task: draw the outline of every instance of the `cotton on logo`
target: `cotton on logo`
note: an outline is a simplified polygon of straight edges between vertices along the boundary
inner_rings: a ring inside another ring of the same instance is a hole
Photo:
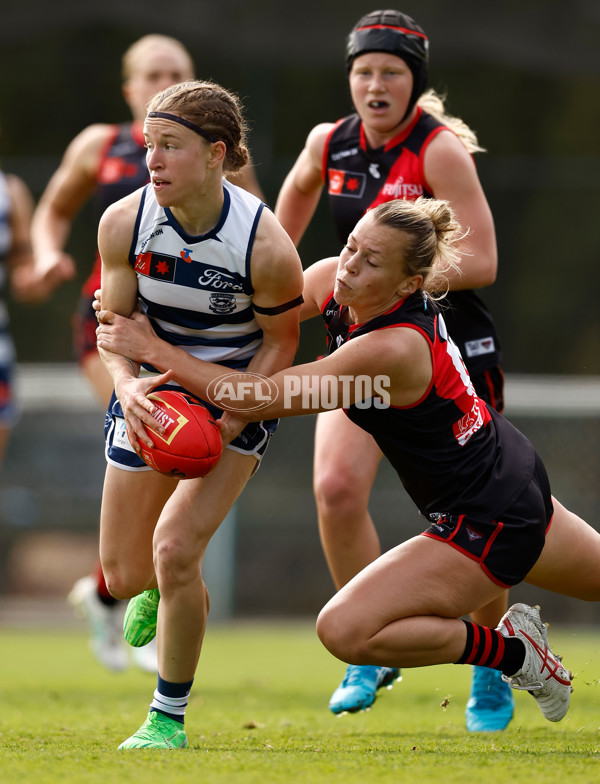
[[[210,402],[220,408],[231,411],[252,411],[264,408],[276,400],[278,396],[278,389],[272,380],[259,374],[249,372],[243,373],[232,372],[221,376],[211,382],[207,389],[207,397]]]

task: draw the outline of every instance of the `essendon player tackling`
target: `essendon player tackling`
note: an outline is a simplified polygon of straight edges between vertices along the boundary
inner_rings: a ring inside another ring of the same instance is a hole
[[[472,664],[500,673],[513,688],[531,692],[546,719],[557,722],[567,713],[571,692],[571,676],[550,648],[538,608],[519,603],[510,608],[496,628],[462,619],[502,595],[506,588],[522,581],[579,599],[600,600],[600,534],[554,499],[544,467],[531,442],[477,395],[458,351],[446,331],[443,308],[431,294],[441,289],[440,274],[452,270],[458,258],[456,243],[461,234],[447,202],[422,199],[413,202],[397,200],[375,207],[358,222],[339,258],[325,259],[305,272],[303,318],[326,313],[331,351],[322,359],[272,374],[273,402],[254,414],[258,396],[236,398],[236,412],[245,419],[307,414],[325,410],[330,404],[317,396],[286,398],[285,389],[338,379],[341,401],[344,378],[388,375],[389,405],[385,408],[355,394],[344,414],[374,437],[427,522],[426,531],[383,554],[346,584],[320,612],[317,628],[321,640],[335,656],[353,665],[394,668],[450,663]],[[222,366],[201,362],[182,364],[181,350],[158,338],[146,316],[135,314],[128,320],[105,310],[99,314],[98,345],[137,361],[145,359],[163,372],[156,384],[172,378],[200,397],[222,377]],[[142,421],[153,422],[151,402],[138,395]],[[238,376],[245,389],[251,388],[252,373]]]
[[[374,11],[361,18],[347,38],[346,63],[354,113],[338,121],[319,124],[311,131],[304,148],[281,188],[275,213],[297,244],[309,223],[322,192],[325,188],[337,234],[342,244],[367,209],[394,199],[413,200],[421,196],[449,200],[461,225],[470,232],[461,245],[461,272],[449,276],[448,306],[445,317],[449,333],[460,350],[479,396],[501,412],[503,405],[503,381],[498,340],[490,314],[474,290],[494,283],[498,258],[492,217],[471,154],[481,150],[474,133],[461,119],[447,115],[442,98],[426,87],[428,74],[429,40],[423,29],[408,16],[396,10]],[[373,439],[336,411],[318,416],[315,438],[314,483],[321,539],[331,574],[338,589],[381,553],[379,539],[367,504],[382,453]],[[510,691],[493,672],[474,670],[472,698],[467,707],[467,728],[473,731],[504,729],[513,716],[513,703]],[[391,683],[399,674],[390,670],[350,667],[328,704],[333,713],[353,712],[371,706],[380,687]],[[506,597],[476,615],[480,623],[496,623],[507,608]]]

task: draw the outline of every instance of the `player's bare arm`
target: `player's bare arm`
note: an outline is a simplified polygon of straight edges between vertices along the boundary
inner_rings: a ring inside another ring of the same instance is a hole
[[[320,405],[328,396],[286,399],[285,391],[290,382],[298,388],[304,379],[309,379],[312,385],[317,378],[330,385],[334,377],[338,379],[338,401],[344,400],[344,378],[360,376],[385,377],[391,405],[410,406],[424,395],[431,381],[432,365],[430,350],[425,338],[414,330],[400,327],[367,334],[344,344],[331,355],[317,361],[284,369],[270,376],[278,394],[274,402],[256,412],[251,410],[256,403],[251,394],[244,395],[243,402],[236,401],[236,414],[240,419],[253,420],[316,413],[330,409]],[[137,313],[129,321],[102,310],[101,316],[108,326],[98,337],[99,344],[123,348],[131,345],[133,332],[138,332],[135,345],[141,350],[144,343],[154,346],[153,365],[169,356],[173,362],[179,358],[178,350],[160,340],[153,332],[149,320]],[[223,374],[222,366],[201,361],[186,354],[181,360],[189,366],[185,386],[198,397],[206,398],[208,387]],[[254,380],[251,374],[239,373],[239,382]],[[182,384],[183,377],[179,368],[171,375]],[[356,402],[355,389],[350,385],[350,402]],[[170,372],[156,381],[162,384],[170,376]],[[242,412],[238,409],[245,404],[250,410]],[[149,417],[147,423],[154,424]]]
[[[337,383],[337,399],[341,408],[342,402],[354,403],[362,399],[360,395],[364,388],[360,385],[354,385],[351,380],[360,376],[379,377],[392,405],[399,406],[411,406],[424,395],[431,381],[432,365],[429,347],[424,337],[414,330],[406,328],[398,328],[373,332],[347,342],[330,355],[316,361],[286,369],[273,375],[271,380],[278,393],[273,403],[260,410],[260,418],[290,416],[316,413],[332,409],[328,402],[332,399],[331,384]],[[327,394],[289,397],[285,393],[287,388],[301,389],[303,379],[309,382],[312,390],[317,379],[327,386]],[[217,377],[217,366],[207,365],[202,370],[202,381],[209,384]],[[257,404],[250,395],[242,402],[250,409]],[[259,417],[250,410],[239,415],[251,420]]]
[[[452,273],[449,277],[450,288],[454,290],[479,288],[490,285],[495,281],[497,270],[497,249],[494,225],[491,211],[480,182],[472,158],[454,133],[445,131],[437,135],[426,150],[424,161],[425,177],[436,198],[449,201],[463,230],[468,233],[459,246],[462,252],[460,274]]]
[[[102,217],[99,225],[98,245],[102,260],[102,301],[107,303],[113,313],[128,317],[135,311],[137,304],[137,277],[129,261],[129,252],[141,193],[137,191],[109,207]],[[127,425],[128,434],[133,447],[137,448],[137,437],[152,447],[152,441],[141,426],[140,417],[145,415],[145,409],[152,406],[142,404],[147,392],[155,386],[152,379],[138,379],[139,365],[130,357],[107,351],[98,343],[99,353],[114,382],[116,394],[121,404]]]
[[[95,191],[101,152],[112,131],[112,126],[104,124],[94,124],[82,131],[69,145],[58,168],[51,178],[38,203],[32,223],[32,241],[37,282],[37,299],[45,299],[60,285],[76,275],[76,263],[65,250],[74,218]]]
[[[263,210],[259,223],[251,259],[251,273],[254,292],[252,299],[255,318],[263,333],[262,344],[249,364],[248,369],[265,375],[269,375],[292,364],[297,349],[299,338],[299,317],[303,287],[303,274],[300,259],[294,245],[270,210]]]
[[[18,300],[26,300],[31,299],[29,292],[29,282],[32,274],[33,260],[30,239],[30,229],[32,216],[34,208],[34,201],[31,193],[23,180],[12,174],[7,174],[6,180],[11,206],[9,219],[10,223],[12,238],[6,261],[10,273],[11,289],[13,296]]]
[[[298,245],[317,207],[323,186],[322,165],[322,159],[327,137],[333,125],[329,123],[324,123],[315,127],[308,136],[305,146],[283,183],[276,203],[275,214],[296,245]]]
[[[338,261],[338,257],[331,257],[317,262],[310,266],[304,273],[303,303],[300,312],[300,322],[305,321],[321,314],[321,309],[327,297],[332,293]]]

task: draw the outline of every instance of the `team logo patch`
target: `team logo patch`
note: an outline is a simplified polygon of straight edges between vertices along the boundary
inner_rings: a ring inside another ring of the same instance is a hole
[[[209,309],[215,313],[220,314],[228,314],[233,312],[236,307],[236,300],[235,295],[223,293],[214,293],[210,295],[209,302]]]
[[[149,252],[139,254],[136,260],[134,268],[135,272],[144,276],[160,280],[173,281],[175,276],[175,264],[176,260],[175,257]]]
[[[465,344],[465,348],[466,356],[470,358],[495,352],[495,343],[493,337],[486,338],[472,341],[467,341]]]
[[[341,170],[328,169],[329,183],[328,193],[332,195],[344,196],[358,198],[362,197],[365,189],[366,181],[366,175],[362,173],[349,172]]]
[[[133,453],[135,451],[131,445],[127,433],[126,425],[124,420],[120,418],[115,418],[115,422],[113,438],[113,445],[116,447]]]
[[[466,527],[467,535],[470,541],[475,541],[483,538],[483,534],[476,530],[471,527],[472,526],[467,525]]]

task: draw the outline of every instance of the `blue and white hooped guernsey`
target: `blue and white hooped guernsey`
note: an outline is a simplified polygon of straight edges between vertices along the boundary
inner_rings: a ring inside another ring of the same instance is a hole
[[[0,170],[0,291],[3,292],[5,284],[6,272],[5,265],[6,257],[11,248],[12,240],[12,233],[10,220],[10,216],[12,207],[6,177]]]
[[[130,255],[130,262],[137,274],[140,308],[149,317],[156,332],[162,339],[187,351],[194,356],[235,369],[244,369],[262,344],[262,333],[255,319],[251,299],[253,291],[250,268],[250,260],[258,222],[264,206],[260,199],[223,179],[224,203],[220,218],[216,226],[205,235],[190,236],[180,226],[169,209],[158,206],[151,185],[143,188]]]
[[[4,298],[7,274],[6,263],[6,258],[11,248],[12,240],[12,233],[10,221],[10,217],[12,206],[6,176],[0,171],[0,364],[4,365],[15,361],[15,351],[13,342],[9,332],[9,314]]]
[[[12,392],[14,365],[16,360],[16,353],[14,344],[10,331],[9,314],[4,298],[4,294],[7,276],[6,259],[11,249],[13,239],[10,219],[12,207],[6,176],[0,171],[0,425],[5,426],[12,426],[18,418],[19,414]]]

